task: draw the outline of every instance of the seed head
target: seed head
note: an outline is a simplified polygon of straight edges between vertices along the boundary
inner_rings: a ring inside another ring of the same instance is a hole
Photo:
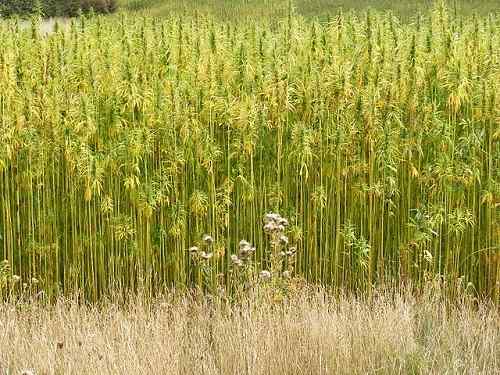
[[[272,222],[273,222],[277,223],[281,218],[279,214],[273,213],[269,213],[264,216],[264,221],[266,224]]]
[[[269,280],[271,278],[271,274],[270,271],[264,270],[260,272],[259,275],[262,280]]]
[[[234,254],[232,254],[231,257],[231,259],[234,265],[238,266],[242,266],[243,264],[242,260],[238,258],[238,256]]]
[[[285,252],[287,257],[293,257],[296,253],[296,247],[290,247],[288,251]]]
[[[264,219],[264,223],[268,224],[269,222],[273,220],[272,218],[272,214],[270,213],[266,214],[265,213]]]
[[[280,238],[280,243],[284,245],[287,245],[289,241],[287,236],[283,235]]]
[[[188,250],[191,254],[196,253],[200,250],[199,249],[197,246],[193,246],[188,249]]]
[[[249,242],[245,240],[241,240],[239,244],[239,257],[244,260],[254,252],[255,252],[255,247],[252,247],[250,243]]]
[[[265,233],[270,233],[274,231],[275,229],[275,224],[270,222],[266,224],[265,223],[264,228],[263,227]]]
[[[279,220],[279,224],[285,227],[287,227],[289,224],[288,220],[284,218],[282,218]]]
[[[285,229],[289,224],[288,220],[275,213],[269,213],[264,216],[264,225],[263,229],[266,234],[276,234],[278,235],[284,232]]]
[[[250,245],[250,243],[249,242],[245,240],[241,240],[239,243],[239,247],[242,248],[249,247]]]
[[[212,237],[213,236],[211,236],[207,234],[203,235],[203,241],[208,245],[212,245],[214,241]]]
[[[15,283],[19,282],[21,279],[21,277],[17,275],[13,275],[12,277],[12,281]]]
[[[282,275],[283,275],[283,277],[288,279],[291,276],[290,271],[286,270],[288,271],[284,271]]]
[[[204,251],[203,251],[200,253],[200,257],[206,260],[208,260],[213,257],[213,253],[208,253]]]

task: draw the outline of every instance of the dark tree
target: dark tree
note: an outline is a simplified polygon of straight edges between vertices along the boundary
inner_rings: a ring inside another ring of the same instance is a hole
[[[116,0],[0,0],[0,16],[5,17],[10,17],[15,15],[24,16],[39,12],[45,17],[62,16],[75,16],[82,12],[84,13],[92,10],[97,13],[111,13],[115,11],[117,7]]]

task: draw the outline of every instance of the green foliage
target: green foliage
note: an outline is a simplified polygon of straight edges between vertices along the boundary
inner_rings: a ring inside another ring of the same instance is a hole
[[[15,14],[24,15],[32,13],[34,9],[34,0],[5,0],[0,3],[0,15],[3,17],[7,17],[11,16]]]
[[[15,15],[24,16],[35,14],[40,14],[45,17],[62,16],[75,16],[82,12],[88,12],[92,10],[97,13],[110,13],[116,11],[116,4],[115,0],[30,0],[2,0],[0,7],[0,15],[3,17],[10,17]]]

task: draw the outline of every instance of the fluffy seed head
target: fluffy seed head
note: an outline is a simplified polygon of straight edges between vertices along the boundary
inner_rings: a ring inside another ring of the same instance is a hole
[[[213,257],[213,253],[202,251],[200,254],[200,257],[203,259],[207,260]]]
[[[238,258],[238,256],[234,254],[232,254],[231,257],[231,261],[232,261],[234,265],[238,266],[242,266],[243,264],[242,260]]]
[[[263,229],[264,229],[265,234],[266,233],[270,233],[275,230],[275,225],[273,223],[269,222],[270,223],[265,224]]]
[[[280,238],[280,243],[284,245],[287,245],[289,241],[287,236],[282,235]]]
[[[288,220],[284,218],[282,218],[279,220],[279,224],[285,227],[287,227],[289,224]]]
[[[271,213],[269,213],[264,216],[264,222],[267,223],[274,222],[278,222],[281,218],[279,214]]]
[[[252,247],[250,243],[249,242],[245,240],[241,240],[239,244],[239,257],[244,260],[254,252],[255,252],[255,247]]]
[[[250,246],[249,242],[245,240],[241,240],[239,243],[239,247],[242,248],[248,247]]]
[[[203,237],[203,240],[207,245],[211,245],[214,241],[212,237],[213,236],[211,236],[207,234],[206,233]]]
[[[264,270],[260,272],[259,275],[262,280],[269,280],[271,278],[271,274],[270,271],[266,270]]]

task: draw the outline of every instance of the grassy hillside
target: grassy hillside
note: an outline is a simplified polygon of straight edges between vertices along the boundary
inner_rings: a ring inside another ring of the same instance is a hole
[[[387,10],[404,19],[409,19],[420,13],[426,13],[433,5],[435,0],[404,0],[400,1],[380,0],[242,0],[119,0],[122,7],[129,10],[144,10],[155,16],[165,16],[175,14],[193,14],[194,12],[209,13],[222,19],[236,19],[251,16],[260,17],[264,16],[271,17],[285,16],[291,3],[297,13],[306,17],[316,17],[324,20],[329,15],[337,13],[341,10],[345,11],[364,12],[369,8],[383,11]],[[445,0],[447,4],[454,13],[464,16],[474,14],[483,15],[498,11],[499,5],[498,0]]]

